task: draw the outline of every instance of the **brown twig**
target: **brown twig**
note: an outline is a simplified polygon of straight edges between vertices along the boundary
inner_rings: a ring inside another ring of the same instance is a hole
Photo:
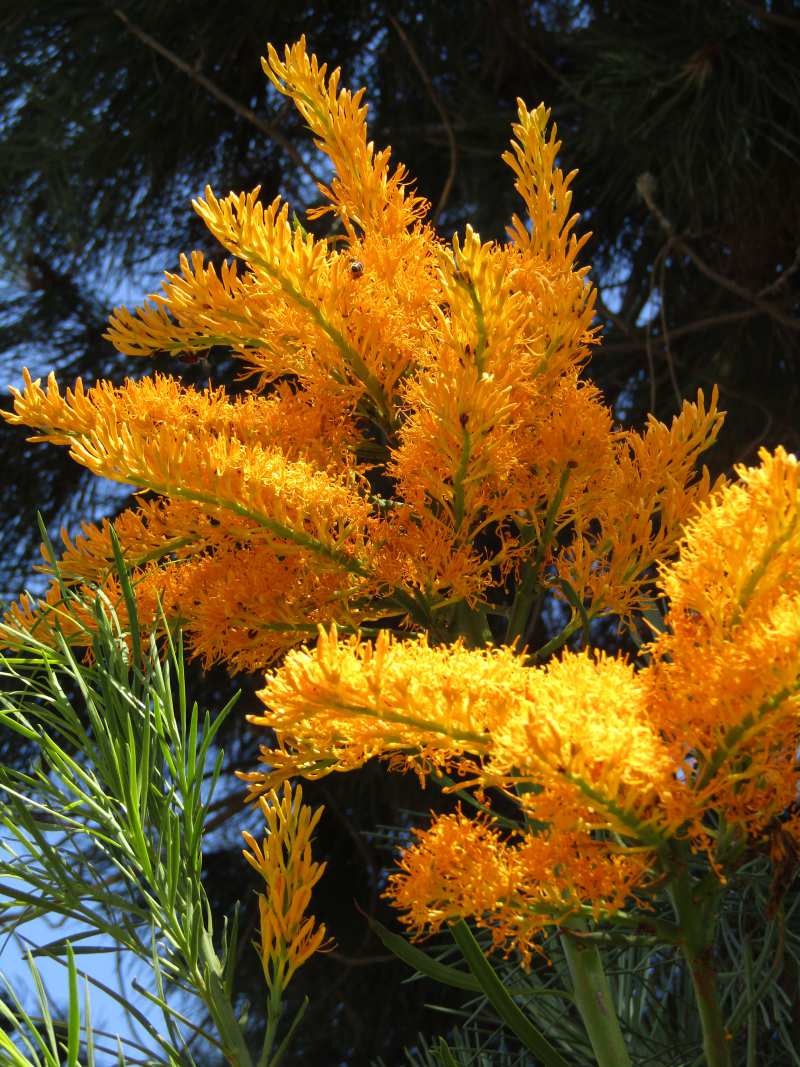
[[[652,340],[649,325],[645,328],[644,343],[648,369],[650,404],[650,411],[654,413],[656,409],[657,386],[654,357],[652,347]]]
[[[328,957],[348,967],[368,966],[377,963],[391,962],[396,961],[398,957],[390,953],[370,956],[353,956],[342,953],[337,950],[328,950],[326,954]]]
[[[458,165],[458,145],[450,118],[432,81],[413,44],[395,16],[389,13],[387,17],[404,46],[422,81],[430,99],[440,116],[447,138],[449,149],[449,167],[446,179],[433,214],[433,222],[438,221],[449,199],[454,183]]]
[[[250,108],[237,101],[206,76],[185,61],[132,21],[119,9],[114,9],[114,14],[123,24],[130,34],[161,56],[192,80],[203,88],[212,96],[265,135],[279,144],[296,164],[319,186],[322,180],[302,157],[296,148],[281,131],[258,115]]]
[[[758,291],[758,296],[761,298],[772,295],[784,288],[790,277],[800,269],[800,245],[796,250],[794,259],[790,265],[772,282]]]
[[[745,308],[704,318],[671,330],[670,337],[672,341],[678,338],[697,332],[702,332],[715,326],[724,325],[756,317],[762,313],[759,308]],[[616,352],[620,353],[640,351],[645,345],[645,336],[642,331],[638,338],[627,341],[604,343],[603,352]]]
[[[636,180],[637,191],[656,220],[671,240],[673,245],[687,255],[701,273],[720,287],[734,294],[741,299],[752,304],[783,325],[795,331],[800,331],[800,320],[789,316],[761,297],[716,271],[699,256],[683,237],[677,234],[672,223],[664,214],[655,202],[655,180],[651,174],[645,172]]]
[[[770,432],[774,422],[773,414],[765,404],[761,402],[752,391],[748,393],[740,391],[725,382],[719,382],[717,378],[706,372],[699,369],[698,374],[700,378],[718,387],[722,396],[726,395],[750,405],[757,409],[765,416],[761,431],[756,436],[737,451],[735,462],[744,462],[751,459],[757,448]]]
[[[737,5],[746,10],[757,18],[800,33],[800,20],[784,15],[769,11],[745,0],[734,0]]]
[[[644,346],[647,360],[650,392],[650,409],[652,413],[656,411],[657,382],[652,343],[651,326],[654,316],[644,325]],[[656,291],[656,273],[659,267],[663,265],[673,240],[669,238],[659,251],[650,273],[650,286],[647,303],[652,302]],[[662,296],[659,292],[659,301]],[[664,345],[669,345],[667,340]]]
[[[664,354],[668,369],[670,379],[677,402],[679,411],[683,400],[678,383],[670,343],[670,337],[666,313],[665,286],[665,273],[668,244],[665,249],[659,265],[659,311],[661,326],[661,341],[664,347]]]
[[[318,789],[324,799],[326,807],[330,813],[336,817],[351,839],[360,855],[368,876],[371,896],[371,914],[374,914],[378,899],[377,874],[372,856],[363,837],[343,810],[334,796],[325,784],[319,784]]]
[[[538,65],[542,67],[560,86],[565,93],[573,98],[576,102],[589,111],[601,112],[602,108],[589,97],[584,96],[575,88],[570,79],[566,77],[542,55],[523,37],[522,46]]]
[[[244,796],[238,791],[226,795],[211,804],[207,809],[207,815],[213,815],[204,826],[204,832],[211,833],[237,815],[246,811]]]
[[[621,316],[610,310],[605,302],[599,285],[595,285],[596,301],[596,306],[600,314],[609,321],[613,323],[621,332],[630,337],[632,333],[630,326]]]

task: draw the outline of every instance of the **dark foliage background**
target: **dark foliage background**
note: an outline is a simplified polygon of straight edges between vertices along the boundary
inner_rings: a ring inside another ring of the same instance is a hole
[[[4,0],[0,10],[0,350],[3,381],[17,383],[23,364],[38,374],[54,369],[62,382],[149,373],[154,365],[120,358],[101,337],[108,312],[117,302],[138,303],[184,250],[215,251],[188,203],[206,182],[224,192],[261,185],[268,195],[281,190],[301,209],[318,198],[310,173],[320,166],[294,110],[268,89],[258,61],[268,40],[279,46],[305,33],[314,52],[343,71],[345,85],[368,85],[372,135],[411,168],[447,234],[471,221],[484,237],[500,237],[515,205],[510,171],[498,159],[509,137],[517,96],[551,105],[564,144],[563,167],[580,167],[573,202],[594,234],[586,254],[593,264],[605,341],[590,367],[621,422],[639,423],[649,409],[668,420],[684,398],[717,382],[729,420],[711,461],[718,471],[754,458],[760,445],[798,449],[800,241],[800,4],[789,0],[541,0],[313,1],[298,3],[124,0],[118,3]],[[356,779],[319,783],[307,792],[328,807],[318,838],[330,868],[315,905],[339,941],[336,951],[317,958],[297,977],[295,993],[313,997],[295,1062],[362,1064],[381,1054],[389,1065],[401,1062],[398,1048],[450,1021],[423,1008],[426,1000],[447,1001],[420,983],[401,985],[403,967],[387,959],[352,902],[387,921],[379,894],[389,853],[368,835],[378,824],[403,824],[406,809],[426,811],[436,800],[408,781],[371,769]],[[0,427],[2,473],[0,591],[13,597],[31,576],[37,508],[54,529],[111,512],[123,503],[119,490],[86,476],[58,449],[26,444],[20,431]],[[239,787],[231,780],[230,798],[217,809],[207,862],[207,889],[220,916],[242,892],[249,872],[239,855],[238,830],[254,818],[241,812]],[[234,367],[224,352],[213,351],[206,366],[169,365],[190,381],[234,382]],[[240,716],[224,742],[231,768],[251,765],[256,741]],[[226,700],[232,683],[219,671],[194,680],[197,697],[213,708]],[[254,954],[244,953],[241,983],[257,1024],[259,979]],[[253,708],[255,679],[238,679],[246,691],[239,708]]]

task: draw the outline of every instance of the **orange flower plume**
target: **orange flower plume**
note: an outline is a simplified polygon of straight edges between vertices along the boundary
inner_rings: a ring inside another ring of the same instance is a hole
[[[507,161],[527,215],[510,220],[508,243],[486,242],[470,227],[449,242],[437,235],[405,170],[368,139],[363,90],[351,94],[299,40],[281,55],[270,46],[263,68],[275,88],[294,102],[334,172],[310,218],[335,217],[337,233],[312,234],[279,198],[262,202],[259,189],[221,197],[209,188],[193,206],[228,257],[212,264],[193,251],[139,309],[116,309],[106,337],[125,355],[183,354],[228,347],[252,386],[238,398],[221,388],[193,389],[166,375],[67,389],[25,378],[7,421],[32,428],[33,439],[67,447],[77,463],[146,494],[114,520],[63,537],[63,553],[42,549],[51,586],[41,600],[23,596],[6,615],[7,641],[17,628],[91,647],[93,614],[80,605],[101,594],[125,620],[127,607],[116,559],[122,551],[142,628],[182,626],[193,655],[240,670],[269,670],[256,723],[271,728],[277,741],[245,777],[271,826],[263,848],[250,837],[248,859],[264,876],[279,910],[261,909],[261,950],[268,982],[282,984],[325,937],[303,913],[321,868],[311,863],[307,842],[315,823],[285,780],[354,770],[375,756],[425,778],[446,774],[484,810],[484,819],[444,814],[406,852],[387,889],[416,935],[467,916],[490,929],[495,945],[529,959],[541,930],[575,915],[610,918],[652,883],[675,841],[714,854],[714,864],[767,836],[796,797],[800,592],[797,460],[778,449],[730,485],[713,485],[698,463],[722,424],[715,394],[686,402],[668,427],[651,417],[642,432],[619,428],[585,370],[597,338],[594,303],[567,175],[556,165],[560,144],[548,110],[520,103]],[[599,618],[612,616],[636,632],[665,599],[670,610],[641,664],[579,650],[541,661]],[[564,628],[542,650],[531,647],[541,606],[549,596],[566,608]],[[491,821],[498,796],[514,817]],[[799,823],[784,824],[784,853]]]
[[[324,924],[317,925],[314,918],[306,915],[313,888],[325,872],[325,864],[313,863],[311,855],[311,836],[323,812],[322,807],[313,812],[302,802],[302,789],[298,786],[293,793],[289,785],[285,784],[280,797],[275,791],[260,799],[259,806],[266,820],[268,832],[261,846],[249,832],[242,833],[249,848],[243,854],[248,863],[263,877],[267,893],[258,895],[261,943],[257,946],[268,987],[284,990],[299,967],[324,946],[326,933]]]
[[[442,817],[405,854],[387,892],[417,935],[466,916],[491,930],[495,944],[530,955],[537,932],[574,914],[611,915],[660,871],[673,842],[711,852],[720,873],[748,847],[768,847],[779,857],[800,847],[795,809],[800,779],[797,754],[800,743],[800,464],[780,449],[762,454],[760,467],[738,469],[739,481],[718,490],[688,524],[678,558],[661,569],[660,589],[671,601],[665,629],[650,642],[648,663],[638,669],[623,659],[569,652],[540,668],[511,648],[467,648],[461,643],[432,647],[424,640],[339,641],[335,630],[321,633],[315,650],[292,651],[260,694],[267,711],[251,720],[275,729],[279,748],[261,750],[267,769],[246,775],[253,796],[290,773],[311,777],[354,769],[373,756],[424,775],[445,770],[486,804],[491,789],[500,789],[519,812],[516,833],[459,815]]]
[[[720,426],[715,404],[687,404],[671,429],[653,422],[644,435],[614,430],[601,396],[582,374],[597,333],[591,325],[594,293],[576,259],[587,237],[576,237],[569,176],[555,166],[560,143],[543,105],[530,112],[521,101],[511,149],[505,156],[530,217],[510,223],[510,244],[484,243],[472,229],[447,244],[425,220],[427,203],[411,190],[407,173],[368,140],[363,91],[351,95],[300,41],[279,54],[271,46],[263,68],[275,87],[294,101],[335,172],[322,197],[345,231],[334,240],[306,232],[279,199],[264,204],[256,191],[219,198],[210,188],[193,206],[231,258],[216,266],[194,251],[141,308],[114,312],[107,336],[121,352],[136,356],[230,347],[255,383],[243,398],[230,398],[222,388],[188,389],[166,376],[61,391],[52,376],[46,389],[26,376],[8,420],[34,428],[36,439],[66,446],[74,459],[94,472],[150,494],[112,524],[129,567],[143,625],[181,624],[196,655],[249,670],[268,664],[315,632],[316,623],[338,623],[343,632],[393,617],[446,638],[460,605],[485,612],[516,587],[552,593],[569,603],[573,630],[606,613],[630,619],[651,603],[653,564],[672,552],[685,519],[710,488],[694,463]],[[115,577],[110,526],[105,524],[66,541],[63,559],[45,558],[54,585],[39,604],[26,599],[9,614],[12,623],[36,627],[43,640],[57,625],[77,641],[90,639],[86,626],[65,626],[64,583],[96,585],[125,614]],[[514,638],[524,637],[531,598],[523,594],[511,611]]]

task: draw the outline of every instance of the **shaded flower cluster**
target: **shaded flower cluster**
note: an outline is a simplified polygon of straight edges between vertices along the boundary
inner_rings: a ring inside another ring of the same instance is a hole
[[[326,866],[312,861],[311,837],[324,809],[320,808],[313,812],[303,803],[301,786],[293,791],[287,782],[280,796],[275,790],[259,799],[259,806],[266,820],[268,832],[261,845],[246,831],[243,835],[250,850],[243,853],[246,860],[264,878],[266,893],[259,893],[260,942],[257,946],[269,990],[284,990],[298,968],[325,945],[326,928],[306,914],[314,886],[323,875]]]

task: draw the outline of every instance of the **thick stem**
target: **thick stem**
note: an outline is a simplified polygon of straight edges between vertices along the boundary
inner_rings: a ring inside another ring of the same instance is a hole
[[[703,1047],[707,1067],[731,1067],[730,1044],[717,992],[716,974],[712,962],[713,943],[716,925],[716,894],[709,895],[697,881],[693,883],[685,868],[672,880],[670,894],[681,934],[679,945],[691,977],[703,1034]]]
[[[575,633],[581,628],[582,622],[580,618],[573,618],[561,632],[555,636],[543,646],[533,653],[533,659],[540,662],[545,659],[553,652],[560,648]]]
[[[599,950],[594,943],[583,941],[575,921],[572,925],[573,932],[565,928],[561,935],[561,941],[572,978],[574,997],[592,1046],[599,1067],[631,1067],[631,1061],[623,1037]]]
[[[724,1019],[717,994],[715,973],[710,961],[710,947],[696,954],[684,943],[682,952],[691,976],[703,1032],[703,1045],[707,1067],[731,1067],[729,1046]]]
[[[506,643],[511,645],[515,639],[524,639],[528,629],[529,618],[537,585],[547,550],[554,535],[556,521],[564,496],[571,469],[568,465],[562,473],[556,492],[546,514],[544,526],[534,558],[523,569],[523,576],[513,602],[507,628]],[[529,545],[533,537],[533,529],[529,527],[520,530],[522,544]]]
[[[454,630],[457,635],[464,638],[469,648],[481,648],[492,642],[492,635],[487,620],[485,610],[481,609],[471,610],[463,600],[456,606],[454,618]]]

